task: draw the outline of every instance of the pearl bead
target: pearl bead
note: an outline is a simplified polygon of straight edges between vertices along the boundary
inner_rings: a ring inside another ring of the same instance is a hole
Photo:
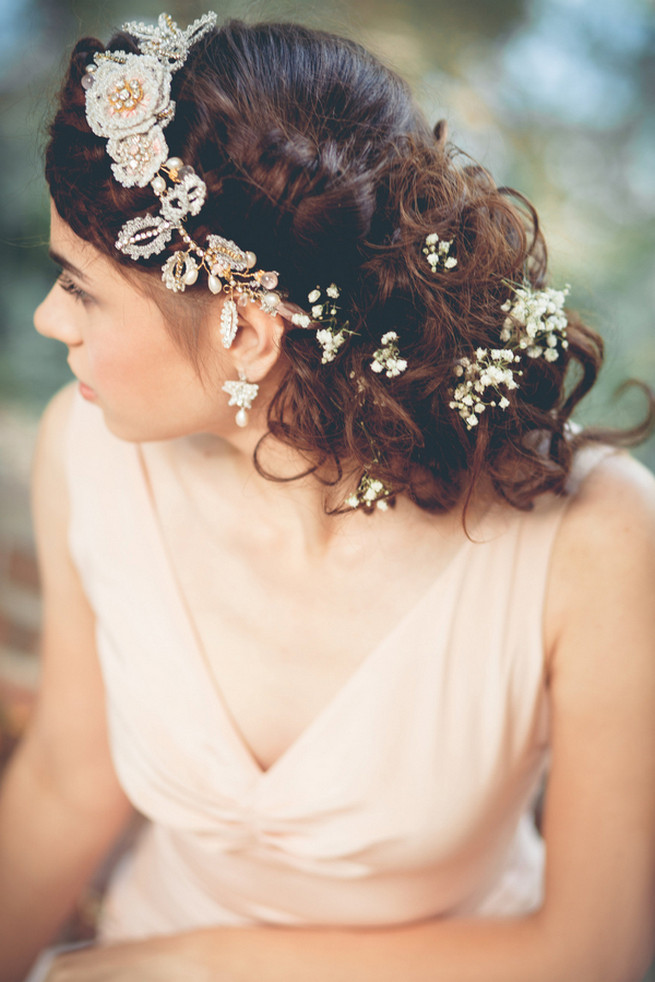
[[[245,260],[248,268],[252,268],[256,265],[257,259],[256,254],[250,251],[245,253]]]
[[[165,165],[167,169],[174,171],[178,171],[183,165],[183,161],[178,157],[172,157],[167,160]]]
[[[248,421],[248,416],[246,411],[244,408],[240,408],[236,415],[236,424],[242,428],[246,426]]]
[[[208,278],[208,286],[210,290],[213,294],[219,294],[222,289],[222,284],[220,280],[214,275],[210,275]]]
[[[261,277],[261,283],[263,287],[267,290],[273,290],[277,287],[278,283],[278,275],[274,272],[265,272]]]
[[[151,182],[151,186],[153,190],[156,194],[160,194],[164,192],[166,188],[166,182],[164,178],[158,175]]]
[[[197,281],[198,277],[198,269],[193,267],[188,269],[184,275],[183,280],[186,285],[193,285]]]
[[[273,293],[266,293],[263,298],[263,302],[268,306],[273,307],[277,307],[280,302],[280,298],[277,294]]]

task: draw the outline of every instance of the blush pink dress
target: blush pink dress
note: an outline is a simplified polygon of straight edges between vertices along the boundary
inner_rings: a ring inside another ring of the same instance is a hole
[[[313,722],[268,771],[258,765],[234,725],[209,674],[181,599],[153,507],[149,482],[167,480],[165,466],[145,474],[146,461],[157,462],[161,444],[140,446],[115,439],[105,428],[100,411],[77,398],[70,423],[68,459],[71,501],[70,548],[97,619],[97,643],[105,684],[111,747],[117,773],[128,796],[148,820],[137,842],[116,870],[104,908],[100,936],[112,942],[210,925],[393,925],[440,916],[521,914],[540,905],[545,851],[530,811],[548,759],[548,699],[543,670],[542,612],[551,548],[567,499],[545,496],[529,514],[498,507],[489,516],[483,542],[466,541],[446,569],[395,628],[374,649]]]

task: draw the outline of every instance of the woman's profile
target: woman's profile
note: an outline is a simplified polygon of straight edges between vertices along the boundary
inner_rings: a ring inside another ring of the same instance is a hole
[[[224,23],[209,13],[184,30],[163,13],[156,25],[128,22],[107,45],[84,37],[73,52],[49,135],[45,171],[52,199],[50,250],[61,274],[34,316],[37,331],[65,343],[76,382],[55,396],[43,417],[34,470],[34,514],[44,595],[43,672],[37,708],[0,795],[0,981],[22,981],[99,864],[137,814],[144,821],[114,869],[99,918],[97,945],[54,958],[48,982],[174,980],[424,982],[639,982],[653,955],[655,781],[655,481],[623,450],[649,427],[622,434],[581,431],[570,418],[602,366],[603,342],[568,306],[569,287],[548,284],[545,245],[533,206],[456,152],[442,124],[429,128],[403,80],[354,42],[296,25]],[[534,803],[547,774],[547,794],[538,831]]]

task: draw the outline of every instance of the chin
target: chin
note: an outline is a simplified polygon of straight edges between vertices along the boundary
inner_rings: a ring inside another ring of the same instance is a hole
[[[159,424],[143,420],[129,420],[117,418],[108,412],[103,411],[104,422],[108,430],[117,438],[126,442],[134,443],[151,442],[170,439],[179,434],[169,430]]]

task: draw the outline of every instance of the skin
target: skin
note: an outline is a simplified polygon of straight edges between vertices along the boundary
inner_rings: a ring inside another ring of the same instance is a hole
[[[652,926],[655,909],[655,604],[655,480],[635,462],[617,453],[598,466],[568,507],[554,549],[544,617],[545,666],[551,698],[552,763],[545,817],[547,864],[545,902],[537,913],[508,920],[438,920],[394,929],[366,930],[210,929],[59,957],[47,982],[179,982],[342,982],[441,982],[638,982],[652,956]],[[233,348],[224,352],[208,317],[202,379],[172,342],[157,307],[53,214],[52,247],[80,271],[64,281],[88,293],[85,301],[56,285],[35,315],[36,329],[69,345],[71,368],[94,392],[94,399],[110,430],[125,440],[182,438],[189,466],[208,477],[195,503],[209,570],[215,562],[238,584],[248,575],[248,591],[236,588],[230,602],[242,604],[227,632],[225,661],[216,667],[235,718],[262,768],[274,761],[352,673],[363,653],[392,627],[461,541],[460,515],[428,516],[403,501],[379,523],[357,514],[327,520],[322,511],[324,490],[311,480],[281,486],[260,480],[252,469],[251,449],[264,428],[262,413],[279,371],[279,322],[249,307]],[[12,899],[0,921],[0,950],[12,952],[1,982],[17,981],[40,946],[46,942],[99,859],[132,813],[115,776],[107,745],[102,686],[93,642],[93,618],[67,549],[68,502],[62,456],[72,392],[64,390],[51,404],[42,423],[35,468],[34,507],[45,603],[43,684],[33,724],[7,776],[0,805],[0,895]],[[219,386],[240,368],[263,387],[248,430],[238,431]],[[181,582],[188,597],[202,589],[190,550],[181,549]],[[400,585],[390,610],[375,602],[390,575]],[[268,624],[266,665],[261,661],[261,640],[252,637],[251,623]],[[235,538],[230,518],[237,499],[248,517]],[[288,655],[292,641],[310,655],[289,670]],[[273,447],[277,464],[294,467],[293,453]],[[371,588],[352,601],[352,576]],[[271,714],[282,692],[287,698],[284,718]],[[223,522],[207,524],[219,500]],[[329,638],[319,629],[331,612]],[[212,622],[199,621],[200,632],[213,630]]]

